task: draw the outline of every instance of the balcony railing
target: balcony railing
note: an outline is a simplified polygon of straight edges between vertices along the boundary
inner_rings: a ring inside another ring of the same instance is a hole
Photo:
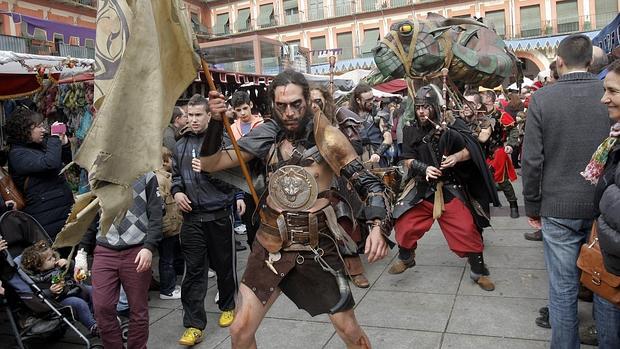
[[[310,8],[305,9],[299,8],[299,13],[282,13],[274,12],[270,20],[266,23],[259,24],[257,19],[251,19],[248,28],[231,28],[223,33],[213,33],[217,36],[225,36],[250,31],[280,26],[291,25],[313,21],[320,21],[332,18],[348,16],[362,12],[370,12],[437,1],[433,0],[351,0],[345,1],[323,0],[323,6],[314,5]],[[608,14],[598,14],[594,16],[583,16],[550,21],[543,20],[539,23],[515,25],[508,23],[502,26],[500,36],[504,39],[522,38],[564,34],[582,31],[587,31],[600,29],[609,23],[618,13],[610,13]],[[332,6],[328,6],[328,1],[332,1]]]
[[[60,43],[57,45],[59,56],[70,56],[76,58],[86,58],[95,59],[95,50],[96,49],[82,46],[71,45]]]
[[[45,55],[68,56],[79,58],[94,58],[95,52],[94,48],[91,48],[66,44],[62,43],[54,44],[53,42],[37,40],[29,38],[4,35],[0,35],[0,50],[21,53]]]

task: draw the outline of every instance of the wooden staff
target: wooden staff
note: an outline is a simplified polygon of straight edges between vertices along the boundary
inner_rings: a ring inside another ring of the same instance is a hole
[[[333,96],[335,91],[334,82],[334,71],[336,60],[336,56],[334,55],[330,55],[328,61],[329,59],[329,91],[333,98]]]
[[[231,140],[232,145],[239,162],[242,172],[247,183],[251,194],[257,208],[259,204],[259,198],[257,193],[253,185],[253,181],[246,164],[242,156],[241,151],[237,142],[233,134],[230,123],[228,119],[227,115],[222,115],[222,119],[225,129]],[[207,62],[202,53],[198,51],[200,57],[202,68],[206,78],[210,91],[217,91],[215,84],[208,68]]]

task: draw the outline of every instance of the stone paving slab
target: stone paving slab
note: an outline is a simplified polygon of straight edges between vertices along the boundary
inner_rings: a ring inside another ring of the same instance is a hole
[[[499,348],[522,349],[548,349],[549,343],[545,341],[526,340],[520,339],[507,338],[483,336],[477,336],[447,333],[444,336],[441,349],[495,349]]]
[[[536,326],[534,320],[539,308],[547,304],[547,300],[537,299],[489,297],[480,296],[458,296],[456,299],[446,332],[466,334],[540,340],[550,340],[550,331]]]
[[[504,246],[493,246],[493,248],[485,249],[484,254],[485,263],[487,264],[489,268],[504,268],[527,269],[545,270],[545,266],[543,258],[543,249],[542,245],[532,247],[519,247],[519,248]]]
[[[541,241],[531,241],[527,240],[523,237],[523,233],[531,232],[535,229],[498,229],[492,230],[488,228],[483,232],[485,247],[487,248],[494,246],[501,246],[535,248],[543,246]]]
[[[370,290],[360,302],[356,309],[356,317],[363,326],[386,327],[400,329],[422,330],[440,332],[444,330],[448,321],[454,300],[454,295],[443,295],[422,293],[381,291]]]
[[[454,254],[447,246],[430,245],[424,246],[424,240],[421,240],[416,251],[416,262],[418,266],[439,266],[462,267],[466,264],[466,258],[461,258]]]
[[[410,292],[448,294],[452,295],[456,294],[463,272],[463,267],[428,266],[418,265],[398,275],[393,275],[386,272],[379,279],[372,290]]]
[[[491,278],[497,288],[491,292],[483,290],[469,278],[470,271],[468,267],[466,270],[463,274],[458,292],[459,295],[471,295],[493,297],[529,298],[540,299],[548,299],[548,294],[547,290],[548,284],[548,280],[546,270],[520,269],[494,268],[490,268]]]
[[[309,349],[317,349],[324,348],[325,344],[335,335],[335,331],[330,323],[321,323],[280,319],[265,318],[262,322],[256,336],[257,344],[257,348],[282,349],[300,348]],[[231,347],[230,337],[214,348],[221,349],[226,349]]]
[[[371,340],[372,348],[379,349],[439,349],[441,341],[441,333],[407,330],[402,330],[387,328],[379,328],[367,326],[363,328]],[[342,349],[344,345],[340,338],[335,334],[324,349]]]
[[[148,345],[148,349],[160,349],[183,348],[188,348],[178,344],[178,340],[185,329],[182,324],[182,310],[174,310],[165,318],[151,324]],[[202,343],[192,348],[201,349],[214,348],[226,339],[229,335],[228,329],[218,327],[219,314],[213,313],[207,313],[207,326],[205,330],[206,335]]]

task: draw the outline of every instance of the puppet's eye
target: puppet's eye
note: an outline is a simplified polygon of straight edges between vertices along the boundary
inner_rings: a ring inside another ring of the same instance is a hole
[[[410,34],[413,30],[413,26],[410,24],[402,24],[399,29],[400,33],[406,35]]]

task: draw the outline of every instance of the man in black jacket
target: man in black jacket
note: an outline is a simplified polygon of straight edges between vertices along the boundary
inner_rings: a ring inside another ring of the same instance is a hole
[[[543,87],[533,94],[529,104],[523,150],[523,191],[526,214],[532,227],[542,230],[546,266],[549,278],[549,312],[552,331],[551,348],[579,348],[577,305],[579,282],[579,273],[576,263],[580,247],[584,243],[591,228],[594,215],[594,188],[581,178],[578,173],[587,165],[591,155],[608,133],[610,123],[606,108],[600,102],[604,92],[603,83],[594,75],[587,72],[592,58],[592,42],[586,35],[572,35],[562,40],[558,48],[557,68],[561,77],[555,84]]]
[[[216,180],[200,170],[200,161],[198,157],[204,138],[209,119],[207,100],[199,95],[195,95],[188,101],[188,113],[190,129],[177,141],[173,155],[171,192],[183,214],[184,220],[180,235],[181,247],[186,264],[186,275],[182,285],[181,298],[184,310],[183,324],[186,330],[180,340],[179,344],[191,346],[201,341],[207,320],[204,305],[204,300],[207,290],[207,273],[209,266],[217,273],[219,297],[218,305],[222,313],[219,320],[219,326],[228,327],[234,319],[235,293],[237,289],[236,270],[236,262],[232,224],[232,213],[230,209],[236,197],[239,213],[244,214],[243,193],[231,186]]]
[[[482,229],[489,226],[489,203],[497,203],[497,194],[477,140],[471,133],[463,120],[458,118],[442,129],[436,129],[435,125],[441,124],[439,96],[438,91],[430,84],[419,89],[415,98],[415,115],[403,129],[403,158],[412,175],[403,195],[394,209],[396,239],[399,246],[399,255],[389,270],[389,274],[398,274],[415,265],[415,251],[418,242],[437,219],[451,250],[460,257],[467,257],[471,267],[470,278],[484,290],[491,291],[495,288],[483,259]]]

